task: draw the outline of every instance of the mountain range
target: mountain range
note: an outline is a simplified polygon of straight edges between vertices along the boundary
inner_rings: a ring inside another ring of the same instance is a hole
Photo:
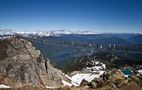
[[[142,55],[140,43],[135,43],[136,39],[140,40],[141,36],[137,34],[78,34],[62,34],[58,36],[43,36],[31,35],[26,37],[20,34],[15,34],[11,35],[7,34],[8,35],[2,35],[0,41],[0,88],[3,87],[21,88],[22,87],[28,86],[48,88],[60,88],[56,90],[60,90],[72,90],[89,90],[87,89],[94,90],[110,90],[108,89],[115,90],[126,90],[132,86],[133,86],[134,90],[140,90],[142,85],[141,80],[141,75],[142,63],[141,58]],[[132,47],[135,45],[137,47]],[[51,60],[51,65],[50,63]]]

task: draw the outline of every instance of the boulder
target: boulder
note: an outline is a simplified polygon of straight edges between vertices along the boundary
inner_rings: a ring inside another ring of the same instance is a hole
[[[80,84],[80,86],[88,86],[89,82],[87,80],[83,79]]]

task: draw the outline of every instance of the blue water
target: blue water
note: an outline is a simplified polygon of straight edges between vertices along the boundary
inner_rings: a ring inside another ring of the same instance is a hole
[[[130,75],[128,76],[132,75],[132,70],[129,68],[125,68],[127,69],[123,69],[122,71],[124,75]]]

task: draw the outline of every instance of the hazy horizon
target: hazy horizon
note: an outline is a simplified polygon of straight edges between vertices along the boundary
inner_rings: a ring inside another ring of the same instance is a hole
[[[78,31],[88,31],[102,33],[135,33],[142,32],[142,1],[140,0],[0,0],[0,29],[12,29],[15,31],[19,32],[46,31],[57,30]]]

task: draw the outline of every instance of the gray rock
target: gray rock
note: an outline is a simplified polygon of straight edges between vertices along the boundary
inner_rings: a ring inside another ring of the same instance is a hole
[[[50,63],[49,59],[44,59],[39,50],[36,50],[29,41],[19,38],[10,38],[12,39],[2,40],[0,42],[0,51],[3,51],[1,52],[0,53],[0,84],[4,84],[9,85],[15,87],[21,87],[25,85],[42,86],[42,87],[46,86],[55,87],[60,87],[63,85],[62,80],[63,79],[67,81],[68,80],[61,71],[53,67]]]

